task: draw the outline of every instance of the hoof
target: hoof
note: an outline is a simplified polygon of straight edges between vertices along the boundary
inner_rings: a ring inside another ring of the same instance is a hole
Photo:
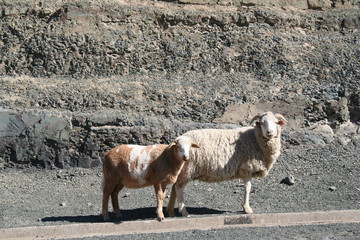
[[[171,217],[175,217],[175,216],[174,212],[168,212],[168,216]]]
[[[157,220],[160,222],[166,219],[165,218],[164,216],[162,217],[157,217]]]
[[[185,210],[182,210],[181,213],[182,216],[185,217],[190,217],[189,213]]]
[[[253,212],[253,210],[249,207],[245,208],[244,209],[244,213],[248,214],[252,214]]]
[[[108,214],[105,215],[101,214],[99,215],[103,217],[103,221],[108,221],[110,219]]]
[[[164,215],[162,211],[158,211],[160,212],[157,212],[156,216],[157,214],[157,220],[160,222],[165,219]]]
[[[116,218],[120,219],[118,218],[122,218],[122,214],[119,212],[115,213],[116,217]]]

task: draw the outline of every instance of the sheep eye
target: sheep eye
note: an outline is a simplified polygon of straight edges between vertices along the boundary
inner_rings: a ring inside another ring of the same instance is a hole
[[[257,120],[256,125],[262,125],[264,124],[260,121],[258,121]]]

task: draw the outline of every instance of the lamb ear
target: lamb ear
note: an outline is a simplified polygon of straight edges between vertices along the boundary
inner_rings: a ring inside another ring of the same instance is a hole
[[[195,143],[192,142],[191,145],[191,147],[196,148],[202,148],[200,146]]]
[[[287,120],[283,117],[285,116],[280,115],[282,114],[277,113],[274,115],[277,120],[278,120],[278,124],[281,126],[283,126],[286,122],[287,124]]]
[[[254,122],[256,125],[259,125],[260,122],[259,122],[261,118],[261,115],[258,115],[254,117],[253,118],[250,123],[251,126],[254,126]]]

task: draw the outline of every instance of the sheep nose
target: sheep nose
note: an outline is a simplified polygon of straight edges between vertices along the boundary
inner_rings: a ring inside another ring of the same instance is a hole
[[[274,132],[275,131],[269,130],[267,130],[267,134],[268,136],[272,136]]]

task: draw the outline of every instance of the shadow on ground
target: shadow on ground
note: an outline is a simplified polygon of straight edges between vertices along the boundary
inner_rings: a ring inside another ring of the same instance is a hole
[[[116,219],[115,214],[109,212],[110,218],[110,222],[114,222],[119,223],[125,221],[156,219],[155,207],[148,207],[150,208],[145,208],[126,210],[121,210],[122,215],[122,219]],[[95,215],[73,216],[65,216],[45,217],[40,220],[43,222],[69,222],[86,223],[90,223],[103,222],[103,218],[99,215]],[[187,209],[191,215],[209,215],[222,214],[227,212],[213,209],[205,208],[194,208],[188,207]],[[166,211],[164,207],[163,211],[166,218],[167,216]],[[178,212],[175,208],[176,216],[180,216]]]

